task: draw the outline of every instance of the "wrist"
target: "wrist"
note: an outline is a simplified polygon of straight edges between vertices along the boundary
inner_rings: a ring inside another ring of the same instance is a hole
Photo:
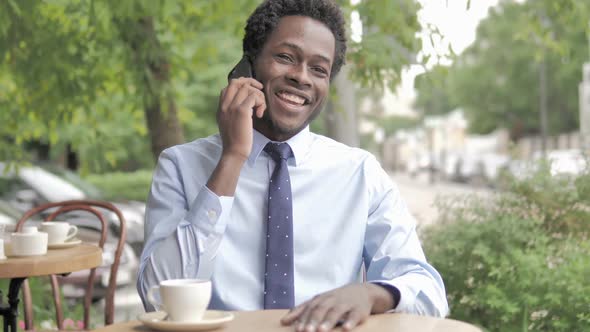
[[[371,313],[376,314],[384,313],[391,310],[395,309],[400,299],[400,293],[398,289],[392,286],[376,283],[366,283],[369,291],[369,296],[372,302],[372,306]]]
[[[236,167],[240,169],[243,165],[248,159],[249,155],[231,151],[226,151],[224,150],[218,163],[218,165],[221,165],[223,167]]]

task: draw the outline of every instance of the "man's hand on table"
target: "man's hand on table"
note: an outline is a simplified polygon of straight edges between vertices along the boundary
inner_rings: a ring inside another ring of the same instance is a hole
[[[351,330],[368,318],[370,314],[383,313],[394,308],[394,299],[392,294],[388,290],[381,286],[370,283],[363,283],[344,286],[328,292],[318,295],[294,308],[285,316],[281,320],[282,325],[294,325],[297,332],[301,332],[330,331],[340,321],[344,330]]]

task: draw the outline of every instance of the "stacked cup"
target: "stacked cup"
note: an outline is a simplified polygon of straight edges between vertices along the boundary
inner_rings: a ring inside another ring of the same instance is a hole
[[[22,228],[20,232],[12,233],[11,236],[11,255],[18,256],[25,256],[42,255],[46,254],[48,245],[48,234],[44,232],[39,232],[36,226],[27,226]]]

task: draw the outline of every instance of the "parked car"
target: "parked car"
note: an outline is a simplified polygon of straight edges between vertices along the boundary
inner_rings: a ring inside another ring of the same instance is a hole
[[[491,152],[478,154],[453,154],[448,156],[444,168],[445,178],[454,181],[476,184],[482,184],[494,186],[502,170],[508,167],[509,157],[505,155]]]
[[[528,178],[537,171],[542,161],[545,160],[549,163],[549,171],[552,176],[574,175],[579,175],[587,169],[588,165],[588,156],[583,155],[582,150],[570,149],[568,150],[559,150],[547,151],[545,158],[543,154],[538,152],[534,154],[532,160],[511,160],[508,166],[508,171],[516,178],[521,180]]]
[[[4,201],[0,200],[0,232],[4,231],[10,225],[14,225],[20,216],[22,214],[8,203]]]
[[[102,196],[99,190],[95,188],[89,183],[78,177],[75,173],[53,166],[43,165],[21,166],[17,169],[12,168],[8,169],[5,163],[0,162],[0,199],[4,200],[22,213],[34,207],[47,202],[56,202],[65,200],[88,199],[102,200]],[[121,212],[126,220],[127,232],[127,241],[133,248],[137,255],[141,253],[144,237],[144,226],[145,204],[141,202],[112,202]],[[118,233],[116,217],[111,211],[101,210],[110,221],[114,231]]]
[[[550,171],[553,176],[561,174],[580,175],[586,168],[587,160],[585,156],[583,155],[581,150],[573,149],[568,150],[554,150],[548,152],[546,158],[550,163]],[[541,154],[537,154],[535,159],[539,160],[543,158]]]
[[[493,185],[499,177],[502,170],[506,168],[510,160],[509,156],[501,154],[495,153],[486,153],[481,156],[481,168],[485,179],[488,184]]]
[[[126,200],[124,201],[118,201],[110,202],[114,205],[121,211],[126,220],[128,229],[127,242],[131,244],[140,256],[143,244],[144,236],[144,222],[146,206],[145,202],[141,202],[133,200]],[[41,164],[38,166],[68,182],[84,193],[84,197],[96,200],[104,200],[104,194],[97,187],[80,177],[77,173],[54,164]]]
[[[451,181],[459,181],[460,167],[461,157],[459,154],[454,153],[450,153],[445,156],[442,162],[441,169],[441,176],[444,180]]]

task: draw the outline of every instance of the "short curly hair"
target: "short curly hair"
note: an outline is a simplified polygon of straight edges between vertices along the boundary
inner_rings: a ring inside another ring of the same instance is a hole
[[[331,0],[266,0],[258,6],[248,19],[245,29],[245,35],[243,39],[243,52],[253,60],[258,56],[269,36],[274,30],[282,17],[289,16],[304,16],[309,17],[325,24],[331,31],[335,38],[335,58],[332,65],[331,78],[335,77],[345,62],[345,56],[347,47],[346,42],[346,38],[345,21],[341,9]]]

